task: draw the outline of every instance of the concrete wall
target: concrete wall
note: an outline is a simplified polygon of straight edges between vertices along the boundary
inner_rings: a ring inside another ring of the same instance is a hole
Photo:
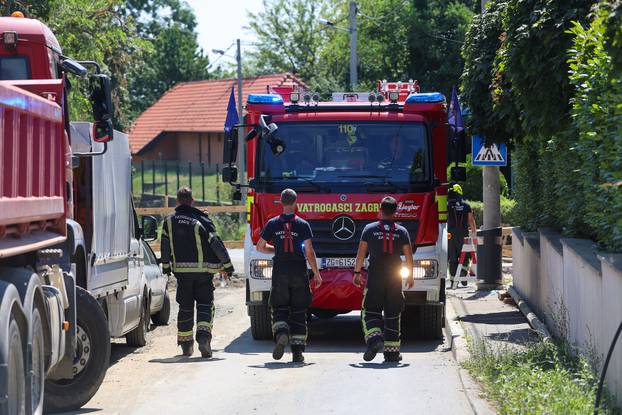
[[[563,238],[554,231],[543,229],[536,233],[524,233],[515,228],[513,235],[513,283],[515,288],[555,335],[565,338],[588,356],[596,354],[602,365],[616,330],[622,319],[622,254],[599,254],[594,243],[588,240]],[[608,369],[607,381],[609,390],[617,396],[618,404],[622,405],[622,338],[617,345]]]

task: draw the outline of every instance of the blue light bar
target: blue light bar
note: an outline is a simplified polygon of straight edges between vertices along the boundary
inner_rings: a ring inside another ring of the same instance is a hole
[[[258,104],[279,105],[283,105],[283,100],[280,95],[272,94],[250,94],[248,97],[248,104]]]
[[[405,102],[409,104],[424,103],[436,103],[445,102],[445,98],[443,94],[436,92],[430,93],[418,93],[410,94],[407,98]]]

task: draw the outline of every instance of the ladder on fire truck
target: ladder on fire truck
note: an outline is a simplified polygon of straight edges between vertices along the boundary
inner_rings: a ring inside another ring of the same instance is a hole
[[[476,253],[477,239],[470,237],[465,237],[463,247],[460,255],[457,269],[455,275],[450,275],[450,288],[453,289],[457,288],[458,284],[461,283],[466,286],[470,282],[477,282],[477,257]],[[466,264],[467,258],[466,260],[467,253],[470,254],[470,261]],[[463,270],[465,271],[463,276]]]

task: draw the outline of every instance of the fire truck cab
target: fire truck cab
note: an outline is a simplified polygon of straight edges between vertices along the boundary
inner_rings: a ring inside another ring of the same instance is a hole
[[[424,338],[438,338],[442,336],[445,297],[446,253],[446,223],[447,112],[445,98],[441,93],[421,93],[417,81],[401,82],[379,81],[377,93],[334,93],[331,101],[321,102],[318,94],[286,87],[267,88],[267,93],[248,96],[246,125],[250,132],[246,138],[247,169],[249,180],[247,195],[248,222],[245,239],[245,265],[247,301],[253,338],[268,339],[272,336],[268,300],[271,284],[272,258],[255,250],[262,227],[270,218],[280,214],[279,195],[288,186],[298,193],[298,215],[310,223],[314,235],[313,242],[323,279],[323,285],[314,291],[310,312],[322,319],[361,309],[363,289],[352,284],[354,262],[362,231],[365,225],[378,219],[379,203],[384,196],[391,195],[398,201],[397,220],[410,233],[414,254],[414,288],[403,288],[407,306],[403,320],[416,324],[415,335]],[[238,145],[235,134],[228,138],[225,147],[226,176],[235,180],[235,149]],[[406,269],[397,278],[406,279]]]

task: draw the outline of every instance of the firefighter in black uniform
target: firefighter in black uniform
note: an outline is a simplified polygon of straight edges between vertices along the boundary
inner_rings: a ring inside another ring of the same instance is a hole
[[[392,197],[384,197],[381,203],[381,220],[369,224],[363,229],[355,264],[354,278],[353,282],[357,287],[361,287],[361,272],[368,249],[370,254],[366,289],[365,287],[361,316],[363,328],[367,349],[364,355],[364,361],[372,361],[378,352],[384,351],[385,362],[397,362],[401,361],[400,346],[400,320],[404,305],[404,298],[402,290],[402,279],[406,277],[406,285],[409,289],[414,285],[413,274],[413,253],[408,232],[404,227],[395,223],[393,219],[397,206],[396,200]],[[400,256],[405,255],[406,262],[405,269]]]
[[[177,192],[177,206],[174,213],[165,218],[162,229],[161,248],[163,270],[168,275],[173,272],[177,280],[177,291],[176,300],[179,305],[178,320],[177,324],[178,332],[177,340],[185,356],[191,356],[193,352],[193,334],[195,301],[197,323],[196,338],[202,357],[207,358],[212,357],[211,342],[214,313],[214,291],[213,276],[218,273],[227,278],[231,276],[234,269],[227,251],[208,215],[192,206],[194,202],[190,188],[184,187]]]
[[[469,226],[472,232],[476,232],[477,229],[472,210],[468,202],[463,200],[463,192],[462,188],[459,184],[455,184],[449,188],[447,208],[448,212],[447,233],[448,231],[448,252],[450,279],[452,283],[458,267],[459,259],[464,243],[464,238],[469,235]],[[466,285],[465,281],[462,285]]]
[[[285,347],[290,342],[294,362],[300,363],[304,362],[303,352],[307,341],[307,309],[311,303],[312,297],[304,254],[314,274],[314,283],[316,288],[320,286],[322,281],[317,265],[316,256],[311,242],[312,232],[309,223],[295,215],[297,194],[291,189],[285,189],[281,194],[282,214],[269,220],[263,229],[257,247],[260,252],[274,254],[273,261],[272,284],[270,298],[275,346],[273,352],[273,358],[278,361],[283,356]]]

